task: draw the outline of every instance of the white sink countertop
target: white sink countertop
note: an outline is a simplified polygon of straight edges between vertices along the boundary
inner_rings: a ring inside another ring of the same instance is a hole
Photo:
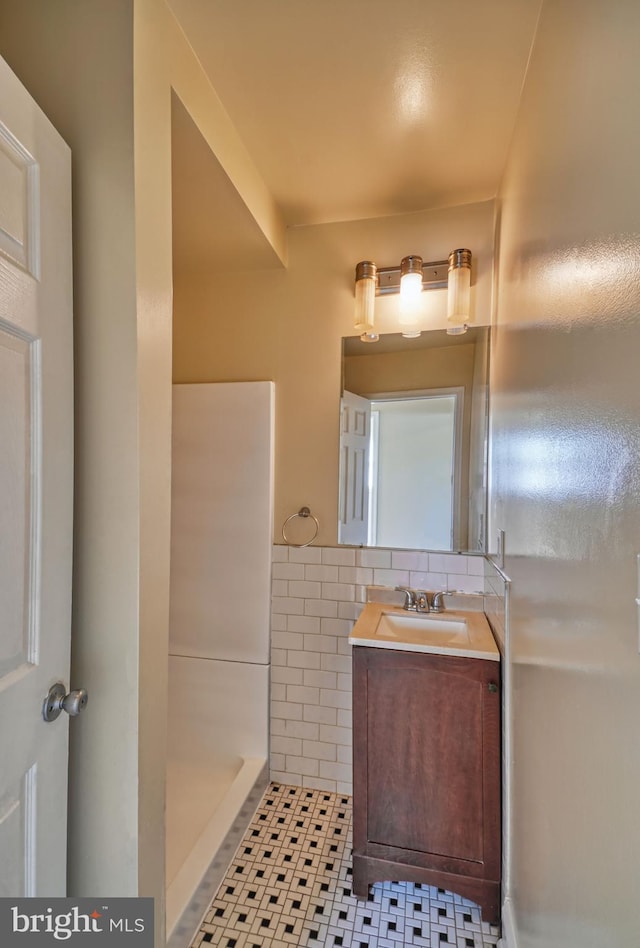
[[[485,616],[482,612],[447,610],[440,613],[422,613],[405,610],[401,607],[376,602],[366,604],[349,637],[349,643],[356,646],[365,646],[500,661],[500,654]]]

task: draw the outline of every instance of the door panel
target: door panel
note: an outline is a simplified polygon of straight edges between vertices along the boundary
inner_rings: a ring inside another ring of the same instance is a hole
[[[3,102],[3,111],[9,121],[0,121],[0,252],[37,278],[39,273],[40,230],[39,226],[40,214],[39,163],[12,131],[9,110],[11,103]],[[3,76],[8,71],[5,66]],[[32,102],[29,108],[36,105]]]
[[[42,705],[50,685],[60,679],[68,688],[70,651],[73,453],[72,430],[71,202],[69,149],[2,60],[0,60],[0,445],[0,755],[0,896],[65,895],[68,723],[66,714],[50,725],[42,719]]]
[[[368,502],[369,496],[367,483],[369,456],[369,444],[371,409],[369,400],[356,394],[345,391],[341,401],[340,502],[339,525],[339,543],[366,544],[368,539]]]
[[[373,667],[369,669],[368,741],[370,764],[368,792],[368,839],[390,846],[479,862],[483,860],[482,735],[482,683],[427,667]],[[397,711],[399,696],[402,696],[403,713]]]
[[[33,582],[36,578],[32,553],[37,544],[40,524],[34,506],[30,484],[36,485],[39,478],[32,465],[32,446],[36,444],[33,406],[31,397],[32,377],[31,344],[0,325],[0,404],[12,406],[12,412],[0,413],[0,483],[2,487],[0,494],[0,574],[4,577],[0,587],[0,614],[3,618],[3,633],[0,639],[0,689],[4,677],[36,654],[37,645],[30,607],[34,600]]]

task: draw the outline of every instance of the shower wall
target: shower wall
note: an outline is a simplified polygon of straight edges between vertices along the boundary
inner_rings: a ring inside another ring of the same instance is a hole
[[[267,665],[269,658],[270,573],[273,483],[273,423],[274,385],[270,381],[173,385],[172,549],[171,556],[170,654]]]
[[[274,384],[269,382],[178,385],[173,386],[173,446],[167,798],[167,930],[172,948],[188,944],[202,906],[206,907],[234,847],[249,821],[267,778],[271,551],[273,477],[273,432]]]

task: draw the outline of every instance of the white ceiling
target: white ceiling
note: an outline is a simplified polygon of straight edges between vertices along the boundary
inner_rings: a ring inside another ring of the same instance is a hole
[[[287,225],[367,218],[484,200],[496,195],[506,157],[541,0],[460,0],[448,4],[423,0],[208,0],[167,0],[278,205]]]
[[[517,113],[520,94],[541,0],[460,0],[446,7],[431,0],[232,0],[167,0],[289,226],[378,217],[486,200],[496,195]],[[182,271],[224,272],[280,266],[273,250],[188,114],[174,96],[173,121],[174,260]]]

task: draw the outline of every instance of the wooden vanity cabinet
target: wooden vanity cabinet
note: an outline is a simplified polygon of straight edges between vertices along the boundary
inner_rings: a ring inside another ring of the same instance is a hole
[[[482,907],[484,921],[497,922],[500,910],[501,825],[500,816],[500,663],[496,661],[358,646],[353,648],[354,831],[353,888],[357,896],[367,896],[369,884],[379,881],[411,881],[437,886],[471,899]]]

